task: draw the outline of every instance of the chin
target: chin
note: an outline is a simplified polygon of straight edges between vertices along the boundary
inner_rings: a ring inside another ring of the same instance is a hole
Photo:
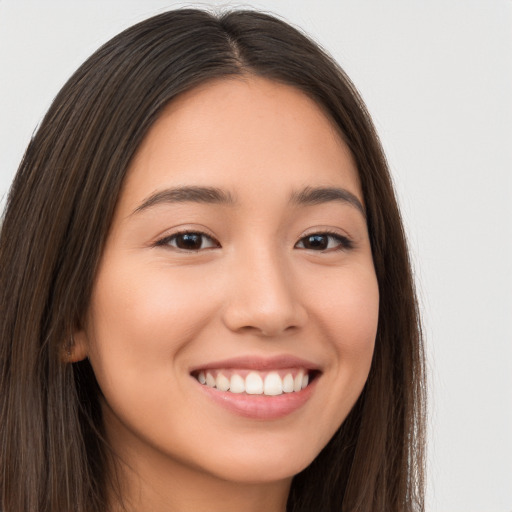
[[[246,449],[228,457],[216,457],[213,463],[211,472],[223,479],[243,483],[268,483],[291,479],[307,467],[319,453],[311,452],[296,447],[286,450],[269,447],[265,449],[257,448],[250,450]]]

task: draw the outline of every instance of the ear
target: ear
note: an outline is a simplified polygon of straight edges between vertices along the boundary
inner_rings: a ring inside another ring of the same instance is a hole
[[[84,330],[76,330],[73,334],[70,340],[65,344],[64,349],[64,361],[69,363],[73,363],[78,362],[85,359],[88,355],[88,347],[87,336]]]

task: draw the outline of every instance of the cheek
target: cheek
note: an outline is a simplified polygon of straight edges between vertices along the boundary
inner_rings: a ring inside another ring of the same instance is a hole
[[[335,345],[355,353],[364,353],[373,348],[377,329],[379,310],[379,294],[378,285],[371,260],[368,264],[344,268],[340,268],[336,275],[328,274],[324,277],[317,275],[314,281],[315,287],[308,292],[310,308],[314,313],[322,327],[330,334],[330,338]]]
[[[360,279],[351,287],[341,291],[339,300],[337,304],[337,315],[332,312],[332,330],[344,334],[337,339],[337,344],[347,355],[351,354],[355,357],[367,357],[369,350],[372,354],[377,330],[379,310],[379,294],[376,279],[372,274],[364,279]]]
[[[167,376],[174,356],[190,341],[210,318],[215,307],[211,295],[198,287],[201,281],[198,277],[171,269],[164,271],[159,267],[139,265],[135,272],[132,265],[124,269],[122,265],[110,265],[101,269],[92,297],[89,323],[90,357],[97,374],[115,372],[122,368],[126,373],[126,379],[130,376],[130,372],[145,372],[156,377],[160,368]]]
[[[337,381],[332,383],[333,388],[348,391],[344,396],[350,401],[355,402],[367,379],[373,355],[379,315],[379,297],[378,284],[372,265],[362,265],[364,266],[341,269],[337,278],[325,279],[322,291],[310,295],[311,309],[328,345],[328,350],[332,353],[333,377]]]

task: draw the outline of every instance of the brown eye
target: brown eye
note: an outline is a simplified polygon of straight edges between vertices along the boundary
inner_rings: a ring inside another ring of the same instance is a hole
[[[329,237],[326,235],[315,234],[304,238],[302,241],[303,247],[307,249],[318,250],[323,250],[327,249],[329,241]]]
[[[339,250],[352,248],[352,242],[347,238],[338,234],[322,233],[314,233],[303,238],[294,246],[297,248],[316,251]]]
[[[209,236],[203,233],[197,232],[186,232],[184,233],[178,233],[165,238],[157,243],[158,246],[170,246],[179,250],[190,251],[197,251],[210,248],[219,247],[219,243]]]

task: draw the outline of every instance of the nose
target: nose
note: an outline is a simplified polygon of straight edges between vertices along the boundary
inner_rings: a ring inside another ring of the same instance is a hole
[[[229,280],[229,289],[228,300],[223,312],[223,319],[226,326],[231,330],[237,332],[252,332],[257,335],[267,337],[274,337],[303,327],[307,320],[307,311],[299,297],[300,294],[289,268],[284,260],[270,251],[259,251],[241,258],[231,270]]]

